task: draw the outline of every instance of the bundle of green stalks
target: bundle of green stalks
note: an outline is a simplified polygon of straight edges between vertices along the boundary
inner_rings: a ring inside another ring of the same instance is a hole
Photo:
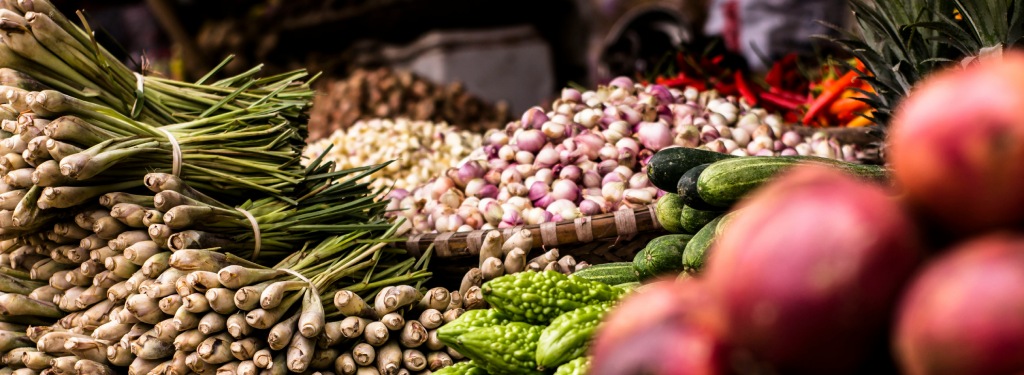
[[[0,1],[0,100],[7,102],[0,109],[0,119],[9,138],[0,151],[8,161],[5,166],[21,178],[16,189],[37,188],[30,195],[41,209],[74,207],[104,193],[140,187],[144,174],[157,171],[176,174],[205,195],[235,206],[252,197],[289,197],[303,180],[304,170],[299,161],[306,134],[305,122],[314,92],[304,80],[309,75],[303,70],[267,77],[259,77],[259,67],[234,77],[208,83],[222,65],[194,84],[134,73],[96,43],[86,21],[84,31],[63,16],[49,1]],[[32,221],[20,220],[21,227],[32,225]]]

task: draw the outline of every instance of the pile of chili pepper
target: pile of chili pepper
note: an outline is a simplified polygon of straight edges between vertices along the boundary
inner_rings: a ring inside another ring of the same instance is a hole
[[[763,77],[752,77],[736,64],[725,63],[727,58],[725,54],[694,56],[679,52],[675,57],[675,75],[657,77],[654,82],[665,86],[680,88],[690,86],[702,91],[712,89],[724,95],[740,96],[748,103],[781,114],[786,122],[816,127],[835,126],[845,126],[850,127],[871,125],[871,121],[864,115],[870,115],[871,108],[859,98],[865,98],[865,93],[872,90],[869,84],[858,78],[864,67],[859,61],[852,61],[853,69],[845,69],[833,62],[824,64],[817,71],[807,72],[800,68],[798,56],[791,53],[773,64]]]

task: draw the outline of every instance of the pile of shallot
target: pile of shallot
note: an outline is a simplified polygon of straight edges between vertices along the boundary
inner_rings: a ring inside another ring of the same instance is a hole
[[[809,138],[784,129],[780,118],[732,97],[720,97],[715,91],[679,90],[657,85],[640,85],[625,77],[619,77],[593,91],[581,92],[572,88],[565,88],[547,111],[538,106],[528,109],[519,120],[487,133],[483,145],[440,176],[416,188],[396,188],[388,195],[393,215],[406,217],[413,233],[466,231],[530,225],[647,206],[663,194],[648,181],[645,169],[648,159],[658,150],[672,146],[696,147],[738,155],[811,155],[856,161],[858,156],[853,145],[842,145],[821,133]]]

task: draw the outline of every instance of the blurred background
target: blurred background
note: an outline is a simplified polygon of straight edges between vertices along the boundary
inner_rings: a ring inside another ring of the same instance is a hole
[[[142,0],[54,1],[61,10],[81,9],[107,45],[119,46],[129,66],[144,67],[150,72],[187,80],[199,78],[229,55],[236,56],[222,71],[229,75],[262,63],[267,74],[301,68],[324,73],[318,83],[325,95],[311,119],[311,139],[361,118],[405,115],[417,119],[453,122],[470,129],[502,126],[508,115],[551,100],[560,88],[575,85],[593,87],[621,74],[633,77],[652,76],[679,51],[689,49],[691,55],[715,48],[728,52],[728,64],[758,71],[791,51],[820,55],[822,47],[809,36],[832,32],[817,21],[843,26],[849,13],[843,0],[530,0],[508,1],[434,0],[221,0]]]

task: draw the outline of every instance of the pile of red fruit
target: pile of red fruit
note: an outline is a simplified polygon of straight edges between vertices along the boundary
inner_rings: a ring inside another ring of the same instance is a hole
[[[926,79],[901,106],[890,126],[889,145],[894,186],[878,186],[821,166],[796,168],[748,198],[712,249],[707,269],[696,279],[668,280],[646,285],[622,302],[603,325],[594,344],[592,374],[911,374],[1024,374],[1024,52],[1010,52],[1001,58],[942,72]]]

